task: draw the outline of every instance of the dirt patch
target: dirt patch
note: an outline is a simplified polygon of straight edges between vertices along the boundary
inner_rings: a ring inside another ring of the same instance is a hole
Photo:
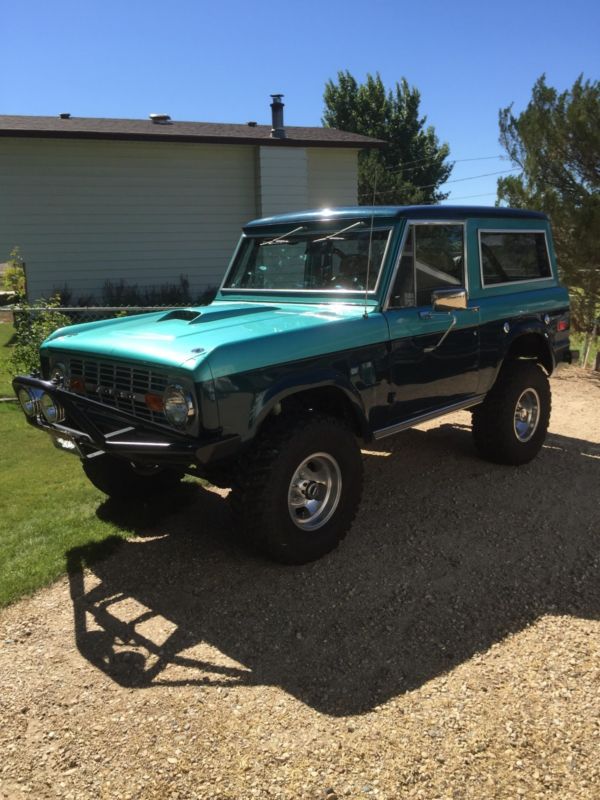
[[[548,443],[534,463],[517,469],[480,462],[473,452],[466,411],[385,441],[367,453],[365,501],[353,530],[337,553],[301,569],[280,567],[253,556],[231,534],[226,493],[189,486],[181,491],[181,511],[166,516],[156,509],[156,523],[88,570],[94,550],[84,547],[68,554],[69,577],[0,613],[0,798],[91,798],[389,798],[598,798],[600,791],[600,378],[570,367],[553,378],[554,409]],[[97,512],[115,519],[131,513],[106,502]]]

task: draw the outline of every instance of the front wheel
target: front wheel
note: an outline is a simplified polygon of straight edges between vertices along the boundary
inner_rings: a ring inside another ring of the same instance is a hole
[[[473,410],[473,434],[476,447],[482,457],[497,463],[519,465],[529,462],[535,457],[543,445],[550,419],[551,405],[551,396],[548,377],[539,365],[531,361],[515,361],[505,365],[496,382],[483,403]]]
[[[90,459],[86,459],[81,462],[84,472],[93,485],[108,496],[117,499],[153,497],[158,494],[174,489],[179,483],[184,473],[177,469],[154,466],[144,466],[107,455],[103,455]]]
[[[248,457],[240,464],[232,498],[232,507],[238,522],[255,545],[273,560],[288,564],[302,564],[318,559],[335,548],[349,530],[359,505],[362,488],[362,457],[354,435],[342,422],[332,417],[310,414],[296,419],[281,417],[260,436]]]

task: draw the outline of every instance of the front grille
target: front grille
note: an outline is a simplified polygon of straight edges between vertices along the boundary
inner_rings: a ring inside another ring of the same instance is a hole
[[[146,394],[162,395],[168,383],[167,373],[159,370],[127,365],[117,362],[86,358],[70,358],[68,368],[69,379],[73,390],[113,408],[132,414],[142,420],[150,421],[169,426],[164,413],[150,410],[146,403]],[[81,391],[82,381],[85,392]]]

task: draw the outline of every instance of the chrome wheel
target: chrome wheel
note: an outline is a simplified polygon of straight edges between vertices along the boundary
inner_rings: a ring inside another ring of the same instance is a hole
[[[528,388],[522,392],[517,401],[514,416],[514,431],[517,438],[520,442],[527,442],[532,438],[538,426],[540,414],[540,399],[536,390],[532,388]]]
[[[340,467],[337,462],[330,454],[319,452],[311,455],[304,460],[295,471],[290,482],[288,492],[288,509],[292,520],[300,529],[312,531],[320,528],[330,520],[337,508],[340,500],[342,489],[342,480]]]

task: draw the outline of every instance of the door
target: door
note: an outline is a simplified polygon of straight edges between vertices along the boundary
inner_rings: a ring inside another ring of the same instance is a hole
[[[476,395],[478,382],[479,350],[479,308],[467,300],[467,308],[438,311],[432,305],[432,293],[437,290],[467,290],[464,223],[410,223],[385,315],[390,332],[389,377],[390,387],[389,424],[393,425],[446,407],[465,402]]]

